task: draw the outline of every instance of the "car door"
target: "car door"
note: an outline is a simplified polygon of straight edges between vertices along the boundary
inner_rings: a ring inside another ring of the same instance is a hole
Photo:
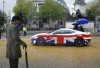
[[[53,37],[55,41],[55,44],[64,44],[64,35],[65,37],[64,32],[63,30],[58,30],[60,31],[55,31],[57,32],[53,33]]]
[[[67,30],[60,30],[58,31],[54,33],[53,32],[53,36],[55,40],[55,44],[67,44],[68,41],[68,43],[73,40],[71,36],[74,32],[75,31]]]

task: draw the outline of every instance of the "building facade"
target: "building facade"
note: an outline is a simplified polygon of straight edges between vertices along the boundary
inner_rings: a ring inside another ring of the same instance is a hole
[[[39,12],[39,10],[42,5],[45,1],[46,0],[33,0],[34,3],[37,8],[37,12]]]
[[[36,29],[37,31],[38,27],[40,30],[40,28],[47,29],[55,29],[55,27],[59,25],[58,24],[57,22],[53,23],[48,23],[50,24],[46,23],[40,23],[42,22],[37,19],[39,18],[35,19],[34,20],[34,21],[30,23],[27,24],[27,27],[31,29]],[[45,0],[32,0],[35,5],[37,9],[37,13],[38,13],[40,8],[43,4],[44,2],[45,4]],[[66,10],[66,14],[69,13],[69,9],[66,4],[64,0],[54,0],[54,1],[63,6]],[[64,24],[64,23],[63,22],[63,24]]]
[[[37,12],[39,12],[39,9],[41,6],[45,1],[46,0],[33,0],[34,3],[37,8]],[[64,0],[53,0],[58,3],[64,7],[65,7],[67,12],[69,12],[69,9],[66,4]]]

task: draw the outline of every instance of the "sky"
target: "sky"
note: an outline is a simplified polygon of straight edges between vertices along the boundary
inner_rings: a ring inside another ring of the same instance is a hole
[[[16,3],[16,0],[4,0],[5,2],[4,5],[4,10],[7,14],[7,15],[11,14],[11,16],[15,15],[13,13],[13,8]],[[70,13],[72,11],[73,5],[75,1],[76,0],[65,0],[66,3],[70,10]],[[3,10],[3,0],[1,0],[0,1],[0,10]],[[91,1],[94,1],[92,0],[85,0],[86,4],[87,3]]]
[[[8,13],[6,14],[9,15],[9,10],[10,12],[13,16],[13,12],[12,11],[14,6],[16,2],[16,0],[4,0],[5,2],[4,5],[4,12]],[[3,0],[1,0],[0,1],[0,10],[2,10],[3,12]]]

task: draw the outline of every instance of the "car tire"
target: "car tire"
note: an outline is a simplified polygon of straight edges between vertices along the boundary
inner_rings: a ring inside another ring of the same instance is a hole
[[[44,46],[46,43],[45,39],[41,37],[40,37],[36,39],[36,45],[39,45]]]
[[[85,44],[85,40],[82,38],[76,38],[74,42],[75,45],[79,47],[86,45]]]

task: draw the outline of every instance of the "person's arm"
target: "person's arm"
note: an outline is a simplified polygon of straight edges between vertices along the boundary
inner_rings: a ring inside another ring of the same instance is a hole
[[[26,48],[27,48],[27,44],[23,41],[20,39],[20,36],[19,31],[17,27],[14,27],[12,32],[12,36],[16,43],[25,47]]]

